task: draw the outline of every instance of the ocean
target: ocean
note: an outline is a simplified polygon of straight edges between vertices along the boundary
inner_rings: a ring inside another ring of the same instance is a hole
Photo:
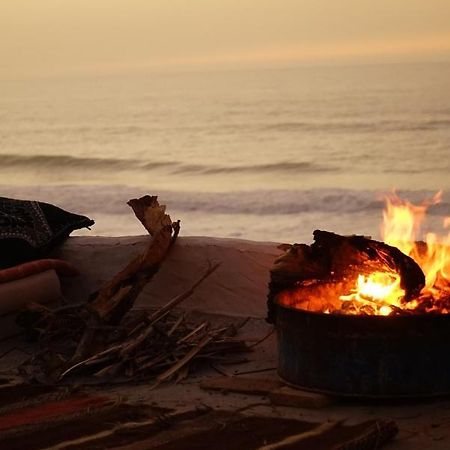
[[[97,222],[91,231],[83,230],[79,234],[104,235],[143,234],[143,229],[126,204],[128,199],[146,194],[158,195],[174,219],[181,219],[183,235],[203,235],[289,242],[310,242],[314,228],[379,237],[384,195],[394,189],[416,203],[443,190],[443,202],[430,207],[428,229],[438,231],[445,216],[450,216],[450,63],[427,63],[279,68],[178,72],[4,81],[0,81],[0,196],[43,200],[91,217]]]

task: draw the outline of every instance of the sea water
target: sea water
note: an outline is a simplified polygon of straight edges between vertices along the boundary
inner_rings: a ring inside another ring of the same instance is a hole
[[[450,63],[428,63],[277,68],[178,72],[0,81],[0,196],[43,200],[91,217],[97,222],[89,234],[112,235],[139,234],[145,232],[126,204],[128,199],[145,194],[158,195],[174,219],[181,219],[183,235],[203,235],[292,242],[309,242],[315,228],[344,233],[356,233],[378,237],[384,194],[394,189],[416,203],[443,190],[443,202],[430,208],[428,229],[440,230],[443,218],[450,215]]]

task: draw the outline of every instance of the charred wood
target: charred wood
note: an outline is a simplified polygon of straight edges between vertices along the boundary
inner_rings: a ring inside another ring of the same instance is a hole
[[[405,301],[418,296],[425,284],[425,276],[418,264],[410,257],[404,254],[398,249],[381,242],[362,236],[344,236],[316,229],[314,233],[314,243],[310,246],[302,244],[285,245],[281,247],[286,252],[277,259],[271,272],[271,280],[269,284],[268,305],[268,315],[267,320],[271,323],[275,323],[275,305],[276,297],[281,291],[294,290],[301,284],[305,302],[310,302],[314,300],[314,290],[320,289],[322,293],[321,298],[326,298],[329,291],[330,303],[335,298],[339,298],[339,292],[344,293],[351,286],[355,284],[356,279],[359,274],[369,274],[375,271],[384,271],[388,270],[398,273],[401,278],[401,286],[405,291]]]

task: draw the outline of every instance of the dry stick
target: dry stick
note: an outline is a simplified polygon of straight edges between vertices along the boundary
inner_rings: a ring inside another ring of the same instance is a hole
[[[121,369],[123,365],[122,362],[116,362],[112,364],[104,367],[98,371],[94,373],[94,376],[101,378],[106,376],[107,375],[114,375]]]
[[[255,347],[263,342],[267,339],[275,332],[275,328],[272,328],[269,333],[264,336],[258,340],[254,343],[247,347],[250,349],[254,348]]]
[[[86,359],[75,364],[67,369],[59,376],[58,381],[60,381],[71,372],[76,369],[85,365],[90,365],[94,364],[98,361],[102,360],[105,357],[111,355],[115,352],[120,350],[124,344],[122,343],[109,348],[98,353]]]
[[[180,344],[189,341],[190,338],[194,336],[205,328],[208,328],[210,324],[208,323],[210,322],[206,321],[200,324],[200,325],[183,337],[178,340],[176,344]]]
[[[221,329],[212,334],[208,334],[199,341],[195,347],[191,349],[188,353],[175,364],[166,371],[157,377],[157,383],[153,387],[157,386],[162,382],[168,379],[175,373],[182,368],[187,364],[208,344],[222,334],[228,330],[226,329]],[[228,327],[229,330],[233,327]]]
[[[175,373],[185,365],[191,361],[201,350],[204,347],[216,337],[213,335],[206,335],[200,342],[181,359],[177,363],[161,374],[157,378],[157,382],[155,387],[172,376]]]
[[[71,359],[71,361],[77,362],[82,359],[85,355],[86,350],[93,341],[95,334],[95,328],[99,323],[99,318],[93,315],[90,318],[86,328],[78,344],[74,354]]]
[[[182,314],[177,320],[171,328],[167,334],[168,337],[170,337],[177,329],[185,319],[185,314]]]
[[[165,305],[158,310],[149,317],[150,324],[152,325],[164,316],[184,300],[193,294],[195,289],[223,263],[219,262],[208,268],[204,275],[197,280],[187,291],[181,294],[170,301]]]
[[[117,352],[123,360],[136,348],[154,331],[153,327],[148,327],[145,331],[134,340],[130,342],[124,342],[118,345],[112,347],[94,355],[89,358],[74,365],[69,368],[60,375],[59,380],[61,380],[71,372],[77,368],[83,366],[92,365],[107,361],[114,357]],[[104,370],[103,369],[96,373],[97,375]],[[112,366],[108,366],[109,369]]]
[[[285,448],[297,443],[303,440],[323,434],[338,425],[341,422],[326,422],[321,424],[309,431],[300,433],[300,434],[289,436],[284,439],[280,441],[275,443],[262,446],[257,450],[276,450]]]
[[[238,330],[242,328],[250,321],[250,317],[245,317],[239,324],[234,327]]]
[[[127,345],[123,347],[120,351],[119,356],[123,359],[125,358],[133,352],[136,348],[140,346],[142,342],[146,339],[154,332],[154,328],[153,326],[149,326],[133,341]]]
[[[222,264],[220,262],[212,266],[210,266],[206,272],[186,291],[173,299],[163,306],[149,317],[149,324],[145,330],[130,344],[130,350],[123,353],[127,355],[132,351],[138,347],[154,330],[154,325],[162,318],[169,313],[172,309],[194,293],[196,287],[197,287],[210,275]],[[128,350],[125,346],[124,350]]]
[[[129,355],[143,343],[155,330],[151,325],[133,341],[132,341],[127,346],[125,342],[119,352],[119,356],[120,360],[108,366],[101,369],[97,372],[95,374],[98,378],[109,374],[114,375],[122,368],[126,361]]]
[[[127,337],[131,337],[132,336],[136,333],[138,332],[147,325],[147,322],[144,320],[143,320],[135,326],[128,334]]]
[[[166,257],[178,235],[180,227],[180,221],[172,222],[169,215],[165,214],[165,207],[158,204],[157,197],[146,196],[139,199],[133,199],[128,202],[139,219],[152,236],[150,241],[144,253],[133,260],[98,291],[97,295],[88,306],[91,313],[91,325],[94,320],[103,323],[113,320],[115,316],[119,316],[119,320],[130,310],[140,292],[155,274]],[[88,355],[90,346],[94,340],[95,332],[88,325],[71,359],[71,363],[77,363]],[[145,217],[148,212],[150,217]]]
[[[167,354],[161,354],[156,357],[151,359],[151,360],[140,366],[137,370],[139,372],[141,372],[153,367],[158,364],[165,360],[167,358]]]
[[[171,300],[154,313],[149,318],[150,323],[138,337],[134,341],[134,342],[138,341],[139,346],[153,330],[153,325],[170,312],[173,308],[192,295],[197,287],[221,265],[221,262],[214,265],[209,267],[205,273],[191,286],[188,290]],[[102,358],[115,352],[123,350],[126,346],[127,342],[125,342],[102,351],[82,361],[78,362],[66,370],[60,375],[58,380],[61,381],[66,376],[74,370],[85,365],[86,363],[93,364],[98,359]],[[90,338],[92,337],[85,334],[84,338]],[[143,335],[145,339],[140,339]]]
[[[134,261],[130,264],[103,288],[99,291],[99,295],[93,300],[89,306],[91,313],[90,323],[84,333],[71,360],[72,363],[77,363],[85,358],[89,352],[90,347],[95,337],[95,332],[92,328],[93,325],[98,325],[108,321],[107,317],[116,314],[122,308],[121,314],[125,314],[131,307],[140,292],[158,270],[161,263],[167,254],[171,244],[166,247],[161,254],[160,241],[164,242],[167,238],[164,233],[168,234],[168,230],[162,229],[153,236],[145,253],[138,257],[140,261],[136,268]],[[136,282],[135,286],[129,285],[115,289],[120,282],[125,281],[130,282],[130,279],[123,279],[122,273],[129,272],[131,265],[135,271],[132,275],[136,276],[138,273],[145,276]],[[151,249],[156,251],[150,260],[153,266],[148,274],[145,274],[146,268],[146,262],[145,257]],[[107,304],[111,301],[111,305]]]
[[[279,368],[275,366],[276,367],[272,367],[257,369],[252,370],[237,372],[235,372],[233,376],[237,376],[241,375],[252,374],[270,371],[276,370]]]

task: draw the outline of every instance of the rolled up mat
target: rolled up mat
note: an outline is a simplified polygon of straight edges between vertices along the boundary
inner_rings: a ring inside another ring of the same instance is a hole
[[[12,281],[0,284],[0,315],[21,310],[27,304],[32,302],[45,304],[61,299],[61,291],[60,282],[55,270],[48,270],[43,272],[31,275],[27,277]]]
[[[74,277],[79,275],[78,269],[66,261],[57,259],[40,259],[38,260],[32,261],[1,270],[0,271],[0,283],[8,282],[31,276],[31,275],[53,269],[61,276]]]

